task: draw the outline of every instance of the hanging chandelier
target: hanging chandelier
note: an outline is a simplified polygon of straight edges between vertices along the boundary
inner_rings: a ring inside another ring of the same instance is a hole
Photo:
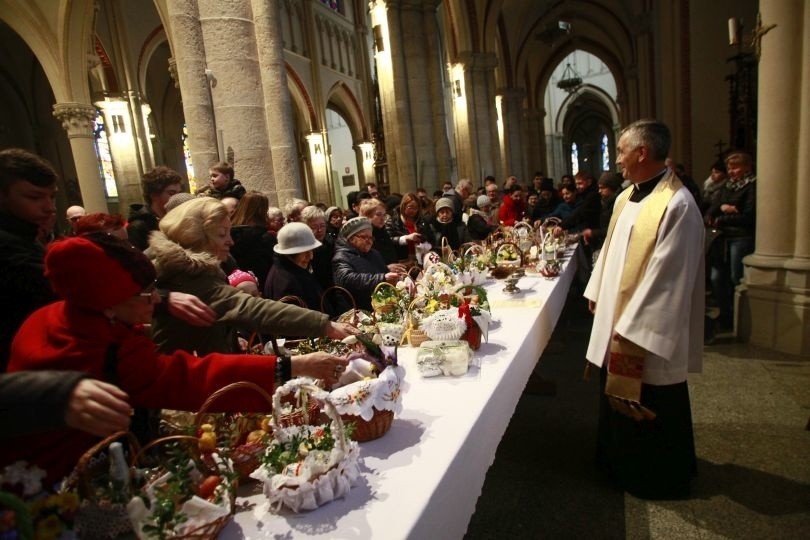
[[[557,87],[569,93],[573,93],[582,83],[582,79],[570,63],[567,63],[561,78],[557,83]]]

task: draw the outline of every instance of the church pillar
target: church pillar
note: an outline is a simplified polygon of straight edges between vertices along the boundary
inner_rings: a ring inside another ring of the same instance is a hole
[[[90,104],[76,103],[56,103],[54,107],[53,115],[60,121],[67,133],[71,148],[82,198],[82,204],[88,213],[108,211],[103,185],[93,141],[93,126],[96,115],[96,108]]]
[[[370,3],[373,33],[375,37],[376,61],[384,129],[390,188],[391,192],[407,192],[421,186],[431,191],[443,182],[451,179],[449,142],[446,135],[443,91],[444,87],[443,71],[438,42],[439,30],[437,16],[438,0],[375,0]]]
[[[451,83],[454,99],[458,168],[460,178],[482,178],[490,174],[500,181],[502,177],[497,131],[497,114],[495,106],[495,68],[497,64],[497,58],[494,53],[474,53],[467,50],[458,54],[458,62],[451,67]]]
[[[526,162],[523,150],[523,137],[521,132],[523,108],[523,102],[526,95],[525,90],[518,88],[505,88],[498,91],[498,95],[500,99],[500,124],[502,148],[502,169],[506,175],[516,175],[520,181],[525,183],[528,172],[526,168]],[[483,182],[483,176],[477,180]]]
[[[216,124],[224,154],[222,158],[232,162],[237,178],[241,180],[247,189],[271,192],[275,190],[271,152],[269,141],[261,76],[250,0],[234,0],[226,3],[216,0],[198,0],[198,6],[203,39],[209,46],[205,47],[207,65],[212,77],[211,90]]]
[[[303,194],[300,183],[298,151],[294,134],[293,109],[287,81],[287,76],[283,54],[284,45],[280,22],[280,3],[261,0],[252,0],[259,63],[262,67],[261,76],[270,147],[272,156],[273,174],[277,200],[270,203],[282,207],[285,202],[293,198],[301,198]],[[333,200],[332,196],[318,200]]]
[[[737,292],[738,304],[737,330],[739,335],[754,344],[792,354],[810,356],[810,223],[806,210],[810,205],[810,192],[806,180],[810,175],[810,158],[805,151],[810,145],[810,75],[799,68],[810,62],[810,7],[802,3],[777,0],[761,0],[760,7],[763,25],[777,25],[761,38],[761,56],[759,64],[757,157],[758,156],[756,249],[754,254],[744,259],[745,277]]]
[[[208,169],[220,159],[217,138],[217,128],[214,116],[208,79],[206,73],[206,58],[199,13],[196,0],[175,0],[167,3],[173,44],[174,61],[169,60],[169,69],[180,90],[183,110],[188,135],[187,144],[189,148],[197,187],[202,187],[208,184]]]
[[[535,109],[526,109],[524,114],[526,119],[527,127],[527,137],[528,141],[527,148],[527,158],[529,165],[529,171],[532,175],[535,171],[543,171],[546,176],[551,176],[551,172],[543,160],[544,152],[544,134],[542,118],[543,118],[543,111]]]

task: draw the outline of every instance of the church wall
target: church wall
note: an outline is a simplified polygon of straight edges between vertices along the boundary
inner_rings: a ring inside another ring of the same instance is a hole
[[[729,87],[725,77],[733,71],[733,64],[726,61],[737,52],[737,46],[729,46],[728,18],[733,16],[742,17],[745,25],[744,33],[750,32],[756,18],[757,0],[717,0],[712,2],[690,2],[690,65],[693,84],[691,109],[692,131],[692,175],[699,183],[708,176],[711,165],[717,158],[718,149],[715,145],[720,141],[729,144]]]

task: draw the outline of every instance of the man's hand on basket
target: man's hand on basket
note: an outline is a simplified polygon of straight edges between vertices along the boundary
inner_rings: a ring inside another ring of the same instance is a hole
[[[326,388],[330,388],[337,383],[340,377],[348,364],[348,360],[335,356],[323,351],[308,353],[310,354],[292,356],[292,377],[307,376],[322,380]]]
[[[330,322],[326,325],[326,337],[333,339],[340,340],[350,335],[355,335],[359,333],[359,329],[348,323],[342,322]]]

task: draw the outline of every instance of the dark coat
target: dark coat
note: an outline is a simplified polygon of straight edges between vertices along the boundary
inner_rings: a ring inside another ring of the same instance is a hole
[[[335,241],[327,236],[323,240],[320,246],[314,250],[311,265],[314,277],[322,289],[325,290],[334,285],[333,276],[332,260],[334,255],[335,245]]]
[[[132,204],[130,207],[130,212],[127,225],[127,230],[129,241],[136,247],[142,251],[146,250],[149,245],[149,236],[151,232],[159,229],[159,218],[152,211],[148,205],[140,204]]]
[[[8,360],[10,344],[17,330],[28,316],[37,309],[57,299],[44,275],[44,248],[37,240],[38,227],[8,214],[0,213],[0,307],[0,372],[4,371]]]
[[[278,300],[285,296],[291,295],[301,298],[309,309],[320,311],[320,303],[323,290],[313,274],[297,265],[285,256],[276,254],[274,263],[267,276],[267,280],[264,284],[264,297],[274,300]]]
[[[592,182],[590,186],[577,196],[578,204],[570,215],[562,220],[561,227],[566,230],[579,231],[589,228],[593,229],[599,226],[601,210],[601,200],[596,183]]]
[[[210,184],[202,188],[198,189],[197,194],[209,196],[220,200],[227,197],[232,197],[237,199],[241,199],[246,194],[246,190],[239,180],[233,179],[221,190],[214,189]]]
[[[21,435],[65,427],[65,413],[72,393],[77,384],[87,375],[83,373],[72,371],[22,371],[13,373],[0,373],[0,440]]]
[[[721,188],[721,192],[708,212],[708,216],[715,219],[714,225],[723,231],[725,236],[732,237],[753,236],[755,231],[756,213],[756,182],[754,179],[738,189],[730,180]],[[724,203],[736,206],[738,213],[734,214],[724,214],[720,208]]]
[[[237,262],[238,268],[244,271],[252,271],[256,276],[260,284],[264,284],[273,261],[274,252],[273,248],[277,243],[277,238],[267,231],[266,227],[255,225],[238,225],[231,228],[231,235],[234,243],[230,252]]]
[[[401,260],[408,258],[409,252],[414,250],[409,250],[409,245],[400,245],[400,237],[410,234],[405,225],[398,210],[395,210],[386,222],[386,230],[397,247],[399,258]],[[420,214],[416,219],[416,230],[426,241],[428,234],[428,221]]]
[[[402,259],[396,245],[384,227],[382,228],[372,227],[372,234],[374,238],[373,248],[381,254],[386,264],[396,263]]]
[[[475,211],[469,217],[467,223],[467,229],[470,239],[475,241],[480,240],[485,240],[493,231],[497,229],[497,225],[489,224],[482,214],[481,212]]]
[[[367,253],[362,253],[352,246],[344,238],[339,238],[335,246],[335,253],[333,259],[334,284],[346,288],[353,296],[358,308],[365,309],[371,309],[371,295],[375,287],[384,280],[388,269],[380,253],[373,248]]]
[[[427,240],[433,246],[433,250],[440,254],[442,243],[442,239],[446,238],[449,245],[453,250],[457,250],[462,244],[471,241],[465,225],[452,222],[445,224],[440,223],[435,217],[429,223],[429,236]]]

